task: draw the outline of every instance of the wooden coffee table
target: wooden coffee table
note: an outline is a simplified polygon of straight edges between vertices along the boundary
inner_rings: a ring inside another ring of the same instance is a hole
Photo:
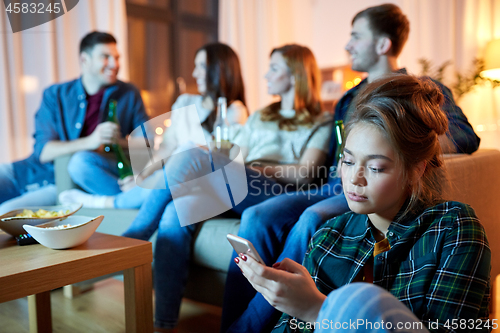
[[[152,252],[151,243],[139,240],[99,233],[94,233],[87,242],[77,247],[65,250],[53,250],[38,244],[34,245],[18,246],[14,238],[0,231],[0,303],[28,296],[29,308],[30,332],[52,332],[52,325],[50,305],[50,290],[74,283],[124,270],[125,305],[125,316],[126,332],[153,332],[152,293],[152,276],[151,272]]]

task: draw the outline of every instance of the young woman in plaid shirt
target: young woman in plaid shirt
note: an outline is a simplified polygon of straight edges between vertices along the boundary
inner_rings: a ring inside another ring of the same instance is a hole
[[[342,183],[351,212],[330,220],[321,227],[312,239],[302,265],[288,259],[267,268],[243,253],[235,260],[248,280],[273,306],[284,313],[273,332],[315,331],[319,332],[336,330],[409,332],[490,330],[496,326],[496,322],[487,320],[490,297],[490,264],[491,254],[484,230],[471,207],[457,202],[443,201],[440,196],[443,177],[442,159],[438,136],[446,132],[447,120],[440,107],[444,97],[432,82],[405,75],[397,74],[369,84],[357,98],[354,110],[346,126],[346,137],[341,169]]]

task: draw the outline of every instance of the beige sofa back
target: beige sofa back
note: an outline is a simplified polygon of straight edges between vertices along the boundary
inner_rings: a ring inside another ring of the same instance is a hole
[[[449,181],[443,195],[444,198],[469,204],[475,211],[478,217],[485,228],[492,252],[492,278],[500,274],[500,241],[497,241],[500,231],[500,225],[499,221],[500,215],[500,152],[496,150],[480,150],[471,156],[467,155],[446,155],[446,165]]]
[[[500,294],[495,291],[499,289],[500,278],[498,279],[500,272],[500,160],[500,152],[496,150],[481,150],[471,155],[446,155],[446,164],[449,181],[443,195],[445,199],[463,202],[469,204],[475,211],[482,224],[485,228],[492,254],[492,261],[491,280],[493,284],[492,303],[492,317],[500,320]]]

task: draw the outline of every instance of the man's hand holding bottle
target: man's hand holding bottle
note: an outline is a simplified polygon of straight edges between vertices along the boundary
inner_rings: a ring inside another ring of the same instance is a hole
[[[103,145],[107,145],[115,143],[120,139],[120,128],[118,124],[110,121],[106,121],[97,125],[96,129],[92,133],[92,134],[88,136],[88,150],[95,150]]]

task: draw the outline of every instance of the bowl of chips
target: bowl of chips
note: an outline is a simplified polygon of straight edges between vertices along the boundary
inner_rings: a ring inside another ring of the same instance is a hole
[[[72,216],[68,217],[63,220],[57,220],[41,224],[34,226],[25,224],[23,227],[31,236],[41,244],[52,249],[65,249],[75,247],[86,242],[95,231],[102,221],[104,217],[103,215],[94,218],[85,216]]]
[[[63,219],[70,216],[76,212],[82,207],[82,203],[76,203],[74,204],[37,207],[29,207],[21,209],[17,209],[0,216],[0,229],[13,236],[17,236],[28,233],[23,229],[23,225],[36,225],[59,219]]]

